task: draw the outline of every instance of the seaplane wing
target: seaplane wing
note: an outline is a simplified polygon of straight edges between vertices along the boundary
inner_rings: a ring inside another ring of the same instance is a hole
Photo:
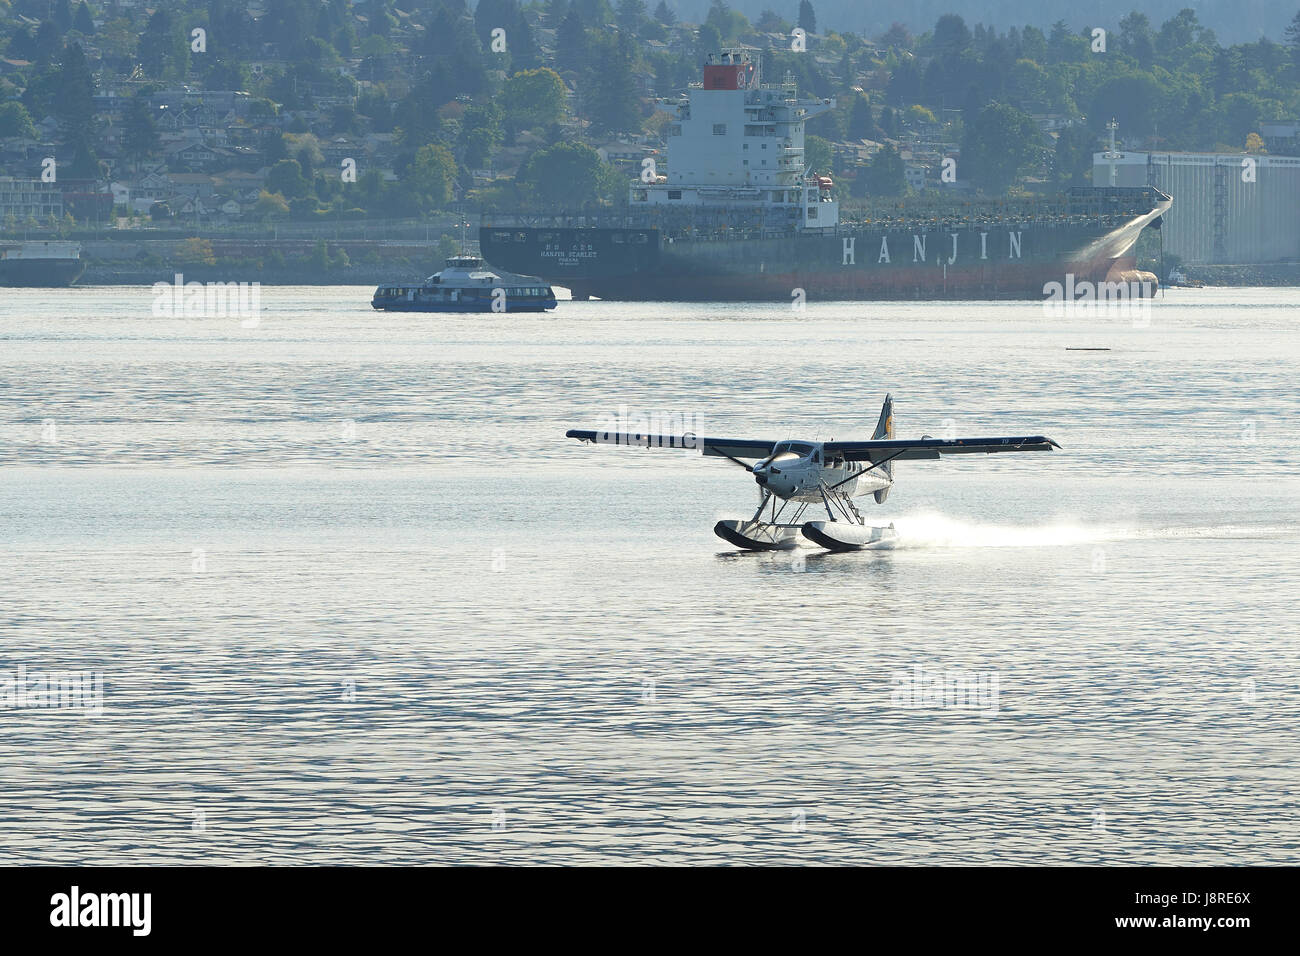
[[[1048,451],[1061,446],[1046,436],[1010,436],[1006,437],[898,440],[892,439],[879,440],[826,442],[823,447],[827,459],[842,458],[849,461],[869,461],[873,462],[934,459],[953,454],[964,454],[1039,451]]]
[[[689,433],[682,435],[656,435],[637,433],[588,430],[567,430],[566,437],[586,442],[655,448],[700,449],[703,455],[736,459],[746,458],[761,459],[771,454],[776,445],[776,441],[698,437]]]

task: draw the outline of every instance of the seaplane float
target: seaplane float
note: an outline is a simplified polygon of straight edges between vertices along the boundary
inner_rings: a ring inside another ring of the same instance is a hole
[[[667,435],[572,429],[565,436],[587,443],[624,445],[651,448],[699,449],[704,456],[722,457],[752,473],[760,491],[760,503],[752,518],[720,520],[713,532],[738,548],[759,551],[795,548],[801,537],[831,551],[891,548],[898,535],[892,523],[887,527],[871,526],[852,500],[871,493],[877,504],[884,503],[892,486],[894,462],[938,459],[946,455],[1046,451],[1061,447],[1047,436],[1030,436],[901,440],[893,438],[893,400],[887,394],[873,438],[863,441],[762,440],[703,438],[693,434]],[[826,520],[802,520],[806,511],[813,506],[825,507]]]

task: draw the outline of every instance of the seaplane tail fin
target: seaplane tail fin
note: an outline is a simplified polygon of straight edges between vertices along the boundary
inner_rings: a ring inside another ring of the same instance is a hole
[[[891,394],[887,394],[883,404],[879,420],[871,439],[875,440],[893,439],[893,403]],[[889,492],[889,487],[885,487],[874,492],[875,501],[879,504],[885,501]],[[885,463],[881,468],[892,481],[892,474],[893,462]]]

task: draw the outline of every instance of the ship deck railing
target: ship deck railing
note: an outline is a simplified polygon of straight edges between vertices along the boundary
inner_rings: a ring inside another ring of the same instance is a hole
[[[826,228],[825,232],[869,227],[907,228],[1027,225],[1064,226],[1085,224],[1118,225],[1135,217],[1148,214],[1169,197],[1150,187],[1076,187],[1051,198],[998,200],[933,198],[877,199],[841,207],[841,226]],[[618,211],[612,210],[573,211],[548,210],[483,213],[482,228],[581,228],[656,229],[666,236],[736,235],[748,231],[787,233],[795,227],[796,208],[788,207],[748,210],[740,208],[716,206],[661,210]]]

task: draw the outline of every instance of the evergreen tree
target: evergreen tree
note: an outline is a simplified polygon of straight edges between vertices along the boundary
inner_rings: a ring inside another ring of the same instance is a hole
[[[73,12],[71,7],[70,0],[55,0],[51,8],[51,17],[62,35],[73,27]]]
[[[880,132],[875,123],[869,101],[864,95],[856,95],[850,107],[847,129],[847,138],[853,141],[878,138]]]
[[[619,0],[616,15],[616,22],[620,30],[631,35],[639,34],[646,18],[646,14],[644,0]]]
[[[61,35],[57,27],[52,21],[46,20],[39,25],[35,36],[36,62],[42,66],[46,66],[58,57],[63,45]]]
[[[153,78],[161,78],[169,56],[174,37],[174,32],[171,14],[164,8],[159,8],[149,19],[141,35],[137,49],[137,59],[145,74]]]
[[[569,4],[568,0],[546,0],[545,17],[545,22],[547,27],[553,30],[558,28],[563,21],[569,10]]]
[[[132,100],[126,111],[123,134],[123,149],[127,157],[138,161],[146,158],[155,152],[159,145],[159,137],[151,110],[143,95],[136,95]]]
[[[862,193],[874,196],[901,196],[906,190],[905,165],[897,149],[890,144],[885,144],[871,159],[868,165],[858,176],[863,185]]]
[[[810,35],[816,33],[816,16],[812,3],[808,0],[800,0],[798,11],[798,25]]]
[[[589,116],[597,128],[614,132],[634,130],[640,128],[640,113],[634,69],[634,53],[630,37],[619,31],[614,37],[603,36],[598,42],[594,57],[595,68],[588,82],[590,94],[587,99]]]
[[[1298,11],[1286,29],[1284,34],[1287,44],[1290,48],[1293,60],[1297,70],[1300,70],[1300,11]]]
[[[73,43],[65,52],[53,103],[54,111],[58,117],[63,134],[68,141],[88,141],[93,131],[95,112],[93,100],[95,84],[80,43]]]
[[[556,38],[556,56],[557,68],[561,71],[573,71],[582,69],[585,63],[587,52],[587,34],[582,18],[575,7],[571,6],[568,13],[558,28]]]
[[[77,8],[73,21],[72,28],[86,36],[94,35],[95,29],[93,18],[88,6],[84,0],[82,1]]]
[[[658,22],[666,27],[673,27],[677,22],[677,17],[668,6],[665,0],[659,0],[653,15]]]

